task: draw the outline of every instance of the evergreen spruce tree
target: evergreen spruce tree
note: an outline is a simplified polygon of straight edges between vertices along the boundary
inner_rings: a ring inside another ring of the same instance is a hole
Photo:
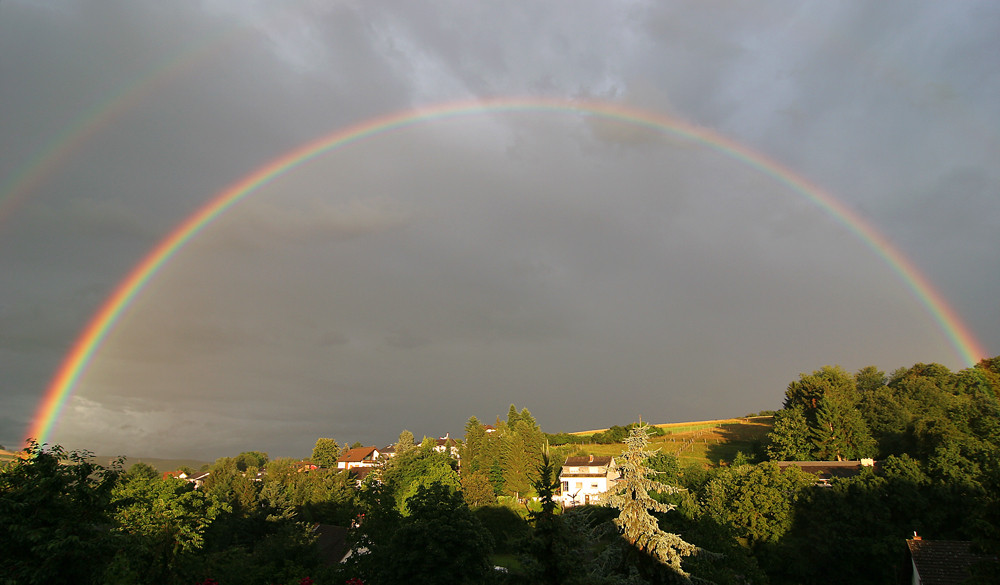
[[[646,450],[648,442],[648,425],[641,423],[631,429],[625,441],[626,450],[618,461],[618,469],[621,476],[615,488],[606,499],[607,505],[619,509],[621,514],[614,521],[620,532],[631,545],[658,561],[668,566],[686,583],[690,583],[690,576],[681,568],[682,557],[693,555],[701,551],[697,546],[687,542],[678,535],[660,530],[656,517],[651,512],[665,513],[674,509],[675,505],[662,503],[650,497],[649,492],[678,493],[684,489],[663,484],[654,479],[657,473],[646,465],[646,460],[654,453]]]

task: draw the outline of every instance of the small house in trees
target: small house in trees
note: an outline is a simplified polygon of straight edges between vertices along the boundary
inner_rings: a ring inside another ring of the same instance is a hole
[[[565,506],[570,506],[597,503],[602,495],[613,487],[619,476],[613,456],[599,456],[589,455],[568,457],[563,466],[560,475],[562,501]]]
[[[171,478],[181,479],[189,483],[193,484],[195,489],[200,489],[204,484],[205,479],[210,475],[210,472],[206,471],[194,473],[190,475],[181,470],[176,471],[163,472],[162,476],[163,480]]]
[[[445,437],[437,438],[433,449],[438,452],[444,453],[455,459],[460,459],[459,450],[456,441],[450,438],[450,433],[446,433]]]
[[[380,451],[374,446],[349,449],[341,453],[336,462],[338,469],[344,469],[348,470],[360,467],[374,467],[378,462]]]
[[[906,541],[910,555],[912,575],[910,581],[911,585],[958,585],[966,581],[970,576],[970,571],[973,565],[981,561],[983,557],[972,553],[970,541],[924,540],[914,532],[914,537]]]

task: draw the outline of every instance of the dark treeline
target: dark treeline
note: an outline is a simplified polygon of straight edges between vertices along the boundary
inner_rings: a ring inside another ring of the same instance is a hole
[[[146,464],[99,466],[87,455],[32,444],[0,472],[0,584],[71,583],[142,584],[307,584],[480,583],[619,584],[712,582],[722,584],[897,583],[909,577],[905,541],[915,530],[928,539],[974,540],[978,551],[996,556],[1000,546],[1000,356],[955,373],[938,364],[918,364],[886,374],[871,366],[853,373],[827,366],[790,383],[767,440],[727,462],[682,464],[676,456],[647,448],[654,429],[641,423],[615,427],[583,440],[624,442],[617,464],[621,479],[598,505],[562,509],[558,501],[560,467],[568,455],[587,454],[577,435],[545,434],[528,410],[514,408],[488,425],[470,417],[462,440],[443,444],[427,437],[419,443],[404,429],[395,445],[395,456],[378,461],[361,482],[355,472],[336,469],[343,449],[334,438],[318,438],[310,460],[272,459],[256,450],[216,460],[201,486],[162,474]],[[815,477],[781,461],[863,459],[876,460],[857,474],[819,487]],[[343,563],[323,551],[321,535],[332,526],[348,528],[347,545],[355,551]],[[977,568],[974,583],[998,583],[995,563]]]

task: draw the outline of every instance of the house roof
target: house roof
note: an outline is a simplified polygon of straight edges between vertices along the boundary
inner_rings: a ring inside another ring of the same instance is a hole
[[[374,446],[369,446],[367,447],[360,447],[346,450],[338,457],[337,462],[358,462],[368,459],[372,459],[377,456],[377,448]]]
[[[971,553],[971,541],[923,540],[918,538],[906,540],[914,564],[920,577],[921,585],[958,585],[966,580],[970,575],[969,570],[974,564],[983,558]]]
[[[566,462],[563,465],[563,467],[583,467],[588,466],[595,467],[608,466],[612,464],[613,460],[613,456],[573,456],[567,458]]]
[[[356,480],[360,482],[364,480],[375,468],[364,466],[358,466],[360,467],[355,467],[350,470],[349,473],[353,474]]]
[[[791,466],[797,466],[804,472],[819,476],[834,477],[851,477],[859,474],[864,467],[861,461],[775,461],[779,468],[784,469]],[[878,470],[878,463],[874,461],[874,468]]]
[[[349,547],[347,542],[348,528],[325,524],[317,524],[314,529],[317,536],[316,544],[319,550],[321,562],[326,566],[334,566],[341,562],[347,554]]]

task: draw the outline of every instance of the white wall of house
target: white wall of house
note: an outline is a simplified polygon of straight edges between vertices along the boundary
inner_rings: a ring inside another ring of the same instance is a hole
[[[570,467],[563,467],[560,477],[563,504],[566,506],[581,505],[598,502],[603,494],[609,490],[618,476],[617,471],[603,466],[588,466]]]

